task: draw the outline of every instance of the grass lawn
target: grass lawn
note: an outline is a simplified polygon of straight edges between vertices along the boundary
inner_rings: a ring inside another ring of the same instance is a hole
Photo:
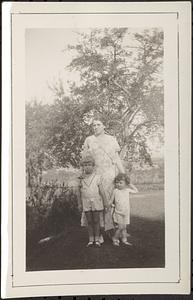
[[[164,191],[150,191],[133,195],[131,199],[131,221],[129,233],[132,235],[128,239],[132,244],[132,246],[125,246],[115,247],[107,236],[105,236],[105,243],[99,248],[94,247],[90,248],[85,247],[88,240],[86,228],[82,228],[78,225],[74,225],[64,229],[65,230],[46,243],[38,244],[34,247],[28,247],[27,254],[27,262],[26,260],[27,271],[54,270],[76,269],[129,268],[149,268],[164,267],[165,263],[165,245],[164,241],[165,237],[164,220]]]

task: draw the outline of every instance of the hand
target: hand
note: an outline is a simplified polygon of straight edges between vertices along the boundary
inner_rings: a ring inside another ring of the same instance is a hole
[[[110,208],[110,206],[105,206],[104,211],[107,212],[108,212],[108,211]]]

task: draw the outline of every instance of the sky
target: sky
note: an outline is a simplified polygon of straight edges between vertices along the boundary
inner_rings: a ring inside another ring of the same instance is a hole
[[[31,101],[35,99],[35,98],[43,103],[51,103],[53,100],[53,92],[49,89],[48,84],[51,84],[56,81],[59,77],[64,79],[64,85],[70,78],[70,73],[66,70],[66,66],[70,63],[72,57],[68,51],[63,51],[68,44],[76,44],[77,34],[73,30],[65,29],[27,29],[26,32],[26,100]],[[67,83],[66,86],[67,89]]]
[[[66,67],[71,62],[72,58],[72,52],[68,51],[62,51],[69,45],[75,45],[79,37],[77,33],[79,31],[89,32],[89,28],[76,30],[68,28],[55,29],[49,28],[51,29],[32,28],[34,29],[27,29],[25,37],[26,43],[26,101],[31,101],[35,99],[44,103],[49,103],[53,102],[53,92],[49,89],[48,84],[51,84],[56,81],[60,77],[63,81],[63,83],[68,91],[68,85],[67,80],[79,78],[74,72],[70,74]],[[129,32],[141,32],[142,29],[133,28],[129,28]],[[128,34],[127,38],[126,43],[132,43],[132,39],[131,39]]]

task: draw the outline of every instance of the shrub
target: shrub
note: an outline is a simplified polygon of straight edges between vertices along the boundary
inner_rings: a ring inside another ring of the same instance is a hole
[[[26,226],[27,244],[32,243],[36,243],[42,238],[49,235],[55,235],[62,231],[70,225],[80,222],[80,214],[78,210],[77,199],[76,192],[70,188],[65,186],[51,185],[45,185],[33,186],[28,194],[26,205]]]

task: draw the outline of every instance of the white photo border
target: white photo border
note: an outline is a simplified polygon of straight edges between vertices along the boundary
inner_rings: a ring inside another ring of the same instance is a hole
[[[181,117],[180,113],[181,113],[180,92],[180,73],[180,45],[182,48],[182,44],[180,42],[179,31],[179,27],[178,29],[177,35],[178,51],[178,61],[177,65],[178,71],[178,88],[177,92],[178,96],[177,95],[178,103],[178,141],[177,141],[179,146],[178,153],[179,172],[180,172],[181,167],[180,169],[182,155],[181,146],[182,148],[181,141],[181,136],[183,133],[183,128],[181,128]],[[81,286],[81,285],[92,286],[106,286],[108,290],[104,290],[103,294],[108,294],[109,288],[107,287],[112,286],[110,282],[102,283],[100,282],[96,283],[77,283],[71,284],[73,283],[61,284],[47,284],[40,285],[36,284],[34,287],[48,286],[52,287],[50,286],[56,287],[60,285],[63,286],[65,285],[69,287],[73,285],[75,285],[79,288],[77,289],[78,291]],[[38,295],[57,295],[57,293],[55,294],[55,292],[47,294],[41,292],[36,294],[36,291],[32,291],[33,285],[29,285],[29,293],[31,293],[32,294],[26,294],[26,290],[27,286],[26,284],[22,285],[20,280],[20,284],[15,284],[14,279],[15,272],[12,272],[12,281],[11,279],[12,292],[14,296],[17,297],[17,292],[13,292],[16,288],[24,288],[24,294],[32,296]],[[135,282],[126,282],[120,281],[122,282],[112,282],[112,284],[117,284],[121,287],[119,292],[117,293],[121,294],[121,293],[125,294],[125,288],[123,288],[124,284],[129,285],[127,284],[133,285],[138,284],[136,285],[141,285],[143,292],[141,293],[147,293],[147,290],[149,294],[150,293],[149,288],[146,290],[146,287],[144,287],[144,284],[151,285],[154,281],[148,282],[139,281]],[[182,280],[181,273],[181,234],[180,219],[179,222],[179,273],[178,280],[172,281],[165,281],[166,284],[174,284],[172,283],[180,284]],[[33,14],[37,15],[39,13],[29,13],[23,12],[19,14],[12,11],[11,16],[18,14],[19,16],[27,14]],[[11,251],[12,255],[12,259],[11,260],[13,265],[14,255],[14,248],[13,246],[14,242],[12,242],[12,247]],[[173,11],[172,14],[175,14],[179,20],[179,12],[181,8],[181,6],[179,10]],[[180,195],[179,198],[179,218],[181,218],[181,211]],[[12,198],[12,218],[15,212],[14,208],[13,197]],[[183,16],[184,10],[187,10],[188,10],[188,4],[184,9],[184,5],[182,11],[183,12],[180,11],[180,12]],[[14,225],[13,219],[11,223],[12,225],[12,239],[13,237],[14,232],[13,223]],[[164,281],[155,281],[154,284],[164,284]],[[47,12],[43,14],[56,14],[60,15],[65,13],[57,13],[56,12],[52,13],[47,13]],[[188,291],[189,283],[185,283],[185,290]],[[181,187],[182,182],[180,182],[180,173],[178,173],[179,177],[178,179],[179,181],[179,187],[180,187]],[[48,272],[41,271],[39,275],[42,276]],[[150,14],[147,12],[138,12],[136,14]],[[14,135],[12,130],[11,129],[12,134],[11,135],[11,142],[13,141],[13,137]],[[186,129],[190,130],[189,128],[190,124],[185,124],[187,125]],[[66,289],[66,295],[69,295],[72,293],[69,294],[68,289]],[[12,181],[14,175],[13,170],[11,171],[12,177]],[[152,289],[152,293],[155,293],[156,291],[153,287]],[[191,225],[186,224],[187,228],[190,230],[189,226]],[[50,273],[55,274],[55,272],[51,271],[47,271]],[[3,284],[11,283],[10,282],[7,278],[7,282]],[[71,294],[81,294],[80,292],[74,293],[74,292]],[[14,125],[14,122],[12,118],[11,124]],[[164,13],[166,14],[171,14],[169,11]],[[105,273],[107,269],[101,271],[101,272]],[[63,271],[56,271],[57,273],[61,273]],[[119,12],[115,12],[114,14],[120,14]],[[128,12],[126,13],[122,12],[121,14],[127,14],[128,14]],[[189,107],[190,103],[187,103],[187,107]],[[86,289],[86,294],[88,294],[88,289]],[[128,295],[130,291],[126,289]],[[162,287],[161,290],[159,288],[159,293],[161,293]],[[133,14],[134,14],[134,12],[130,12],[129,14]],[[10,292],[10,286],[9,289],[5,289]],[[74,14],[82,14],[78,12]],[[188,249],[186,249],[186,253],[188,253]],[[94,270],[95,274],[98,270]],[[180,188],[178,189],[180,193],[181,192]],[[12,103],[11,107],[13,108],[13,103]],[[106,11],[103,13],[108,14]],[[151,13],[155,15],[155,12]],[[84,290],[82,294],[85,294]],[[65,14],[72,14],[70,13],[66,13]],[[154,4],[156,8],[156,4],[154,3]],[[17,4],[16,6],[16,11],[17,9]],[[93,12],[93,14],[95,14],[96,15],[97,14]],[[11,85],[13,86],[13,81]],[[12,192],[13,194],[13,188],[12,190],[11,188]],[[147,268],[146,270],[145,268],[146,272],[147,274]],[[190,221],[189,217],[191,216],[188,217],[189,221]],[[176,290],[173,292],[176,293]],[[92,13],[88,13],[86,14],[90,14]],[[11,96],[12,100],[13,102],[13,99]],[[12,268],[14,267],[12,264]],[[28,272],[26,273],[30,273],[32,272]],[[35,272],[33,272],[36,276]],[[95,290],[96,293],[96,291],[94,288],[93,291]],[[136,293],[138,293],[137,291],[136,289]],[[30,292],[31,289],[32,293]],[[187,204],[190,205],[190,203]],[[114,291],[113,294],[115,294]],[[186,113],[188,112],[187,110]],[[12,117],[13,119],[13,114]],[[12,166],[13,168],[13,163]],[[187,11],[186,12],[187,15]]]

